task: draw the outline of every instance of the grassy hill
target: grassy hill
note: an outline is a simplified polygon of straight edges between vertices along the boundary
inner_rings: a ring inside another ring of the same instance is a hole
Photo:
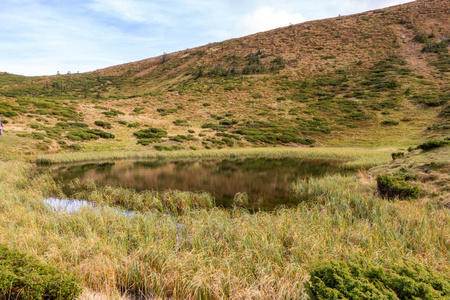
[[[157,57],[82,74],[69,74],[40,77],[26,77],[4,73],[0,75],[0,115],[5,124],[5,138],[13,143],[26,145],[24,153],[46,152],[155,149],[159,150],[196,149],[275,145],[376,146],[408,146],[428,138],[447,136],[450,128],[449,84],[450,2],[443,0],[421,0],[415,2],[360,14],[308,22]]]

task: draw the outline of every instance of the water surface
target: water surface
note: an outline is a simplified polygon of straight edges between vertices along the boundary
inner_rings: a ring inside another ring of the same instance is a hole
[[[268,209],[273,208],[281,204],[289,205],[293,200],[288,191],[288,186],[299,178],[316,177],[339,172],[339,166],[337,162],[322,160],[303,160],[290,158],[278,159],[244,158],[246,159],[230,159],[218,161],[202,160],[169,161],[163,160],[139,161],[135,162],[123,161],[98,164],[87,164],[53,167],[51,169],[54,178],[66,182],[76,178],[83,182],[93,180],[99,185],[110,185],[128,188],[133,188],[139,191],[146,190],[158,190],[205,191],[210,193],[215,197],[216,205],[227,207],[231,206],[234,198],[237,193],[247,194],[253,203]]]

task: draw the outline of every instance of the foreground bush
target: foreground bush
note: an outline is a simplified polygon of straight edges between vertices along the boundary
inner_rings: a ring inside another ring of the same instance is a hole
[[[420,187],[416,185],[415,186],[410,184],[409,181],[413,179],[409,176],[404,174],[400,174],[392,175],[385,174],[383,175],[378,175],[376,179],[377,183],[378,190],[380,194],[383,198],[391,199],[396,198],[402,199],[415,198],[419,198],[421,191]]]
[[[74,299],[80,294],[81,290],[77,282],[74,277],[63,273],[55,267],[43,264],[34,259],[14,250],[10,250],[5,246],[0,243],[0,299]]]
[[[396,265],[388,267],[384,267],[367,263],[353,264],[355,263],[334,262],[330,261],[319,265],[310,272],[311,279],[308,288],[309,293],[312,299],[405,299],[450,299],[450,278],[417,265],[413,267],[408,265]]]

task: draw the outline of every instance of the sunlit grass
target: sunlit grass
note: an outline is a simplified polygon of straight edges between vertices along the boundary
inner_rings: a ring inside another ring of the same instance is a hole
[[[75,162],[94,161],[117,160],[148,159],[182,159],[186,158],[209,159],[221,159],[239,157],[283,158],[288,157],[306,159],[326,159],[342,161],[346,167],[353,168],[365,168],[384,163],[389,162],[392,149],[343,148],[335,148],[315,147],[313,148],[301,147],[295,148],[247,148],[233,149],[188,151],[184,150],[168,152],[147,151],[137,152],[93,152],[89,153],[83,152],[48,155],[39,155],[35,161],[40,164],[70,163]]]

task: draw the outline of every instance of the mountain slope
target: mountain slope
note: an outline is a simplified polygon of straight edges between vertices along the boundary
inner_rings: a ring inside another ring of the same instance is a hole
[[[95,150],[134,150],[152,146],[157,149],[198,148],[215,148],[258,145],[408,145],[429,137],[448,136],[450,125],[450,97],[449,72],[450,2],[443,0],[421,0],[415,2],[360,14],[323,20],[308,22],[153,58],[83,74],[70,74],[47,77],[23,77],[5,73],[0,76],[0,113],[7,122],[6,132],[23,139],[32,139],[32,148],[51,152],[76,149]],[[60,124],[69,121],[83,124]]]

